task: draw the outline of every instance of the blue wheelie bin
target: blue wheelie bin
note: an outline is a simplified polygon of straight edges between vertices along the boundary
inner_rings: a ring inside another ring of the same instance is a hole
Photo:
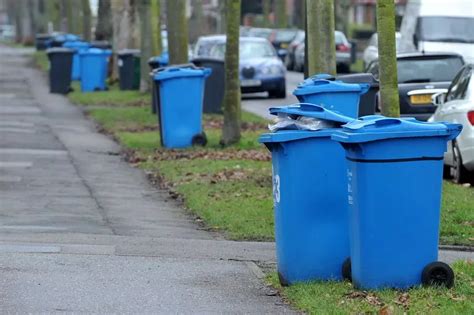
[[[282,130],[261,135],[259,141],[265,144],[272,154],[273,172],[273,189],[277,266],[280,283],[285,285],[314,280],[341,280],[343,276],[342,271],[344,262],[349,258],[349,245],[346,168],[345,153],[338,143],[331,140],[331,136],[335,131],[340,130],[339,126],[354,119],[335,113],[315,104],[300,104],[300,105],[269,109],[272,115],[282,114],[310,117],[331,122],[334,127],[315,131],[291,130]]]
[[[63,47],[69,48],[75,50],[75,52],[73,56],[72,75],[72,80],[80,80],[81,69],[80,64],[79,52],[87,50],[90,46],[90,44],[86,42],[80,41],[68,41],[63,44]]]
[[[169,67],[157,69],[153,74],[153,78],[155,82],[155,86],[159,89],[155,95],[158,104],[157,109],[160,125],[161,142],[164,147],[169,148],[183,148],[195,145],[206,145],[207,139],[202,129],[202,122],[203,102],[205,79],[211,74],[211,69],[205,68],[192,68],[174,67]]]
[[[359,84],[351,84],[340,81],[331,80],[329,75],[324,74],[320,74],[307,79],[300,83],[293,93],[300,102],[307,103],[317,104],[333,111],[335,111],[347,116],[356,118],[358,117],[359,109],[360,96],[368,91],[371,85],[365,83]]]
[[[399,119],[375,115],[364,117],[343,126],[342,130],[333,134],[332,139],[341,143],[346,152],[347,166],[351,256],[352,281],[356,287],[363,289],[378,289],[388,287],[403,289],[422,284],[441,284],[450,287],[454,282],[454,273],[448,265],[438,261],[438,247],[443,161],[443,155],[446,150],[448,141],[453,139],[460,133],[462,126],[458,124],[420,122],[413,118]]]
[[[81,73],[81,90],[84,92],[107,90],[106,82],[108,67],[108,61],[111,54],[111,50],[105,50],[97,48],[92,48],[79,52],[80,59]]]

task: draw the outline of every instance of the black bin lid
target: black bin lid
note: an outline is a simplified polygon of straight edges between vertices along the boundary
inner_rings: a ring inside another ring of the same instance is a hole
[[[74,54],[76,50],[63,47],[53,47],[55,48],[50,48],[46,50],[46,52],[48,55],[61,53],[68,54]]]
[[[118,56],[126,56],[131,55],[139,57],[141,53],[142,52],[138,49],[121,49],[123,50],[119,50],[117,53]]]

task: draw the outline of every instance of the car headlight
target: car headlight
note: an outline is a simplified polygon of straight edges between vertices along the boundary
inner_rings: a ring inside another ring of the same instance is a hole
[[[275,65],[270,65],[272,66],[267,66],[262,68],[261,72],[265,75],[277,75],[282,73],[282,69],[279,66]]]

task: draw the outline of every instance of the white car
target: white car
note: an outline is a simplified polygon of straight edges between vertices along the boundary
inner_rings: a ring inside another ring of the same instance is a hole
[[[377,59],[378,59],[378,34],[374,32],[371,37],[368,44],[367,48],[364,50],[363,55],[363,61],[364,69],[366,69],[369,64],[373,61]],[[396,51],[399,52],[400,41],[401,35],[399,32],[396,32]]]
[[[433,95],[433,104],[438,107],[429,121],[444,121],[448,122],[459,123],[463,125],[463,129],[460,135],[454,140],[448,144],[448,149],[445,155],[444,164],[451,169],[449,173],[455,183],[471,182],[474,183],[474,64],[468,64],[460,70],[452,82],[447,91]]]

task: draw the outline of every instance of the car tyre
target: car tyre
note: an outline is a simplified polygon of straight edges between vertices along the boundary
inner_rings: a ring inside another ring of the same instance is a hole
[[[454,183],[460,184],[466,182],[468,179],[468,172],[464,167],[462,161],[462,157],[458,146],[456,142],[454,142],[453,145],[453,164],[450,169],[450,174]]]
[[[286,87],[284,86],[276,90],[272,90],[268,91],[270,99],[271,98],[275,98],[282,99],[286,98]]]
[[[205,133],[203,132],[200,134],[196,134],[198,135],[193,136],[192,141],[192,145],[195,146],[202,146],[202,147],[206,146],[207,142],[207,137]]]
[[[454,283],[455,277],[454,273],[451,267],[445,263],[437,261],[438,262],[433,262],[429,264],[423,269],[422,274],[422,284],[426,286],[444,286],[449,288],[453,287]]]

